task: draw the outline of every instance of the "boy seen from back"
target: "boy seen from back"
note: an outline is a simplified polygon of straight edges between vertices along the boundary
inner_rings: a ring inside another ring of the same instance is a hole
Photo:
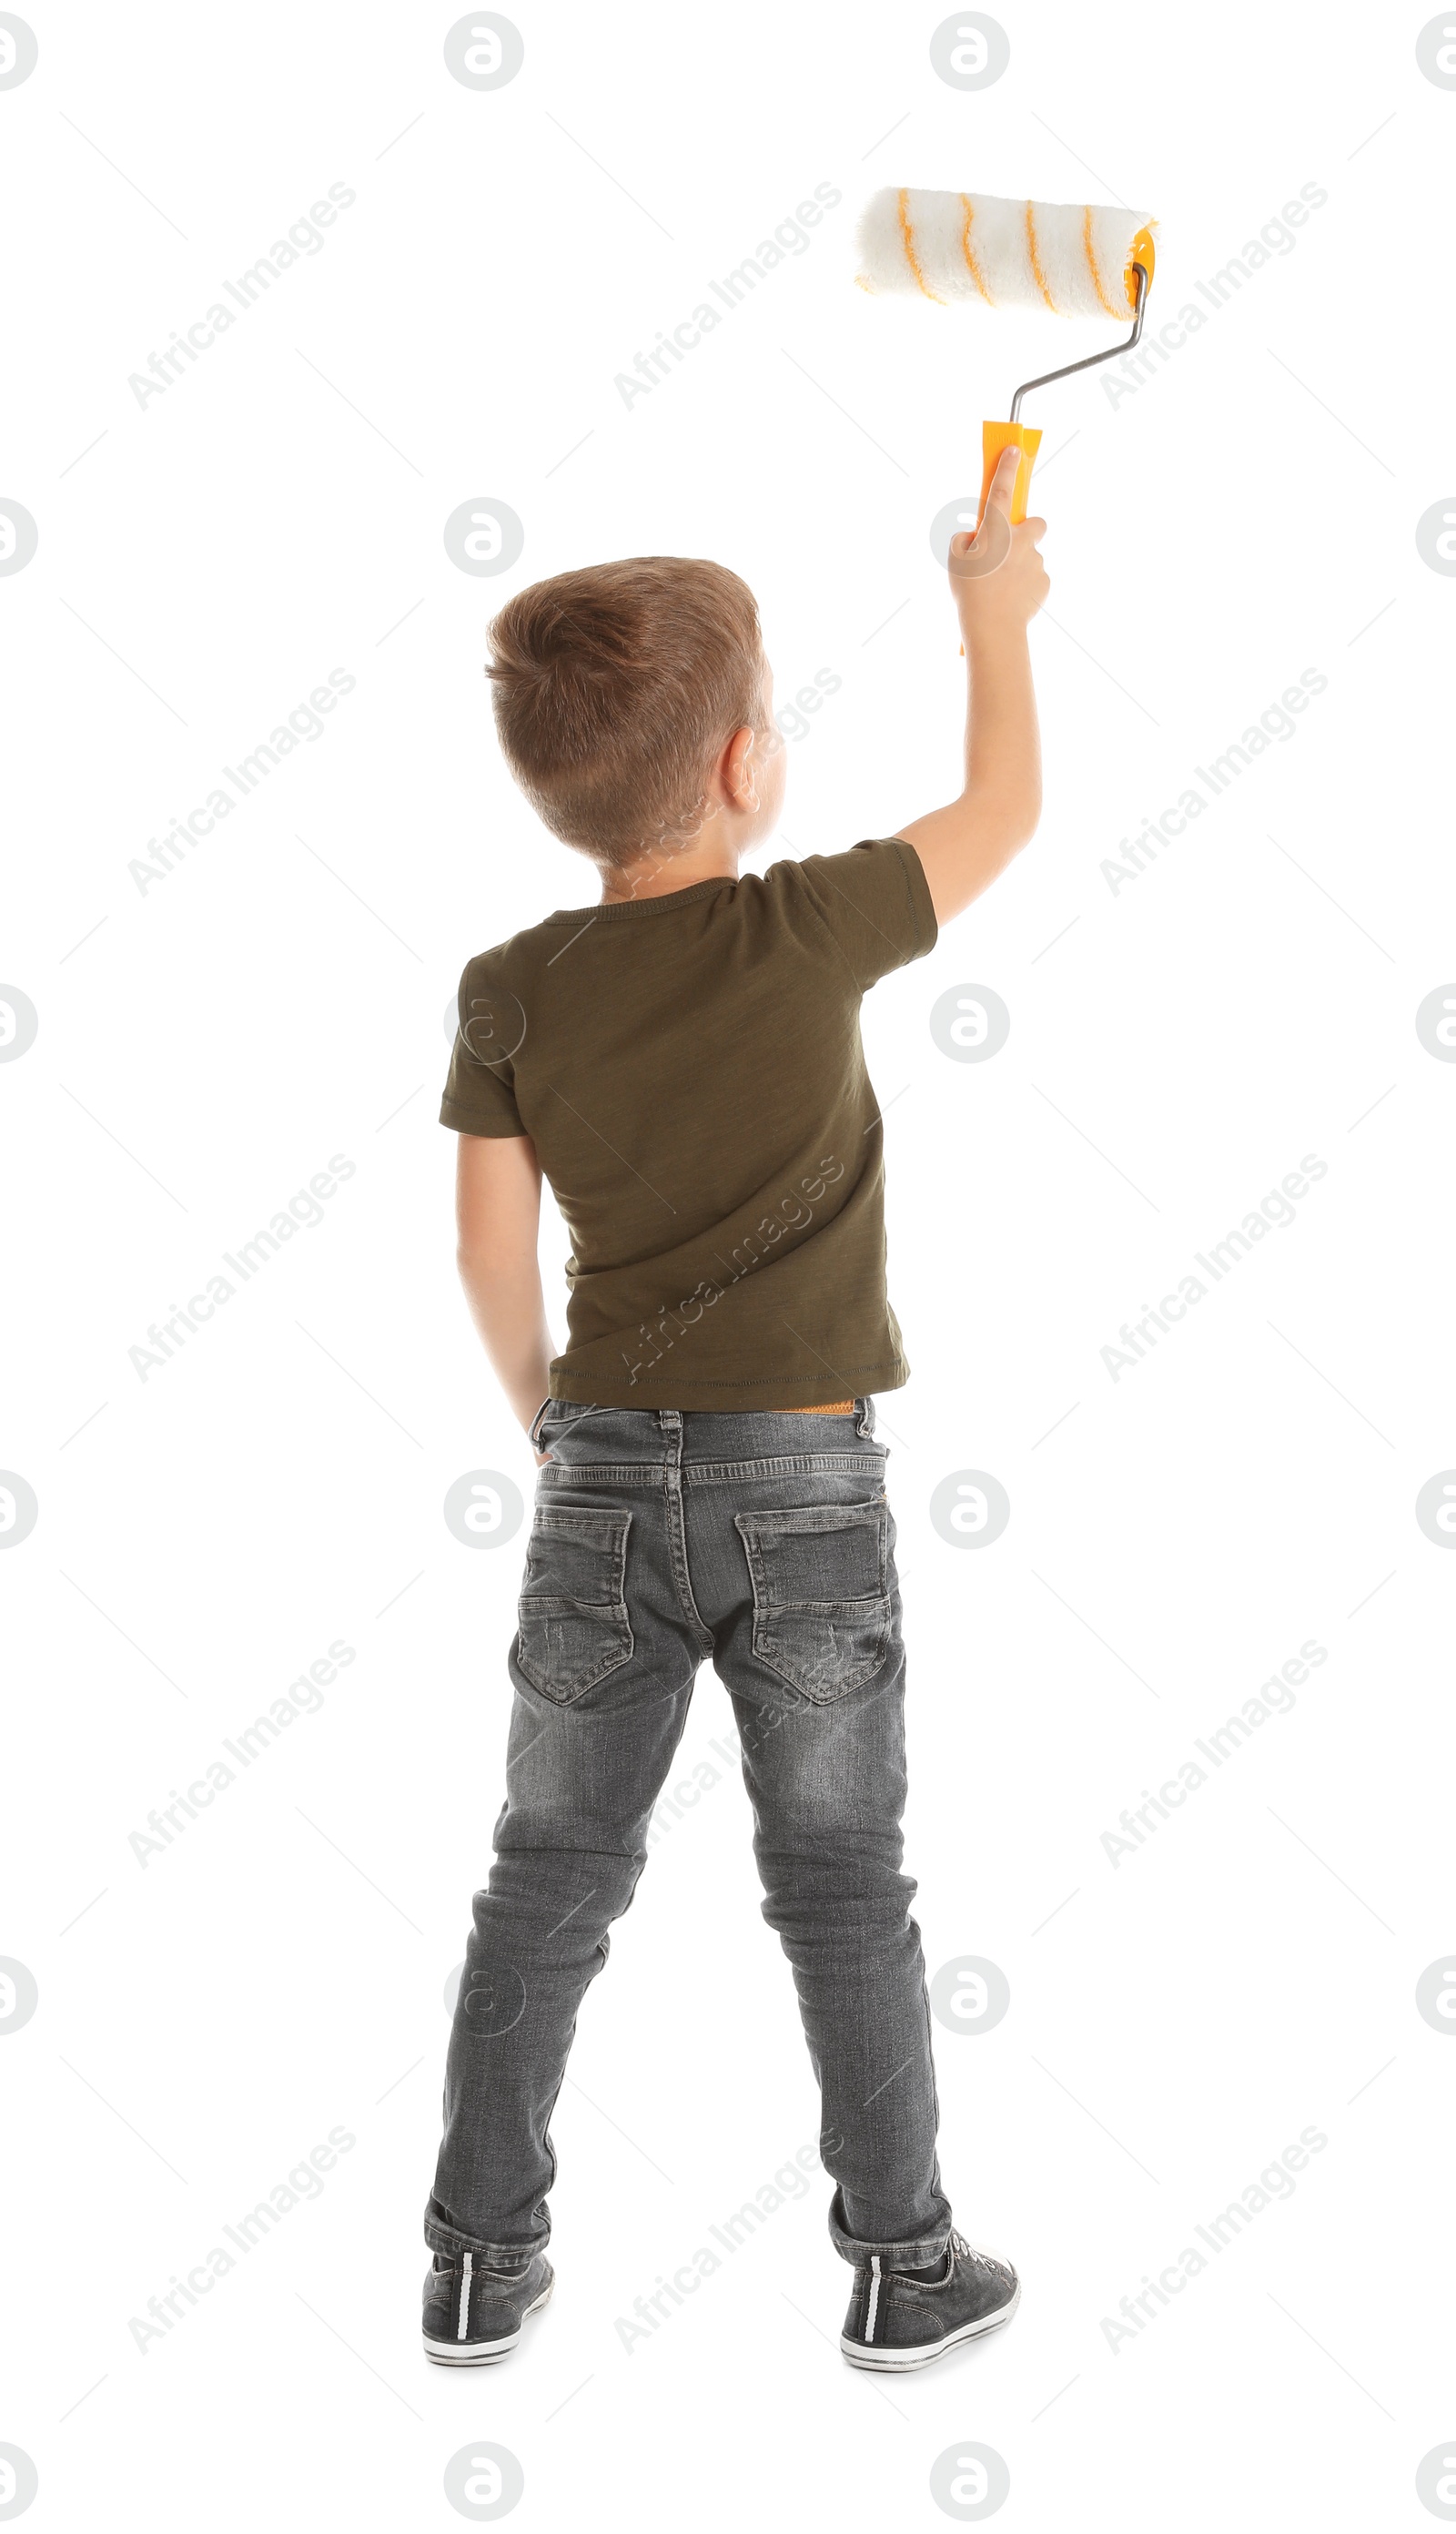
[[[515,1694],[490,1884],[479,1893],[448,2055],[443,2145],[426,2217],[425,2354],[466,2366],[502,2359],[550,2293],[551,2119],[581,2001],[645,1862],[648,1821],[682,1734],[699,1663],[711,1660],[735,1707],[766,1916],[790,1960],[821,2104],[820,2155],[834,2185],[829,2233],[856,2275],[840,2346],[855,2366],[903,2371],[1009,2318],[1020,2294],[1014,2271],[955,2231],[936,2153],[937,2109],[924,1966],[902,1857],[904,1667],[894,1538],[872,1399],[909,1376],[886,1290],[881,1123],[860,1045],[859,1001],[880,976],[921,956],[1032,835],[1040,811],[1039,748],[1026,628],[1047,595],[1039,519],[1008,525],[1016,452],[1006,452],[977,537],[954,539],[949,564],[970,687],[962,792],[885,838],[740,877],[741,862],[775,829],[786,778],[754,599],[737,575],[711,563],[656,557],[565,573],[511,599],[490,630],[496,728],[513,774],[548,828],[597,866],[600,901],[556,913],[466,965],[442,1123],[457,1132],[459,1270],[486,1352],[541,1465],[510,1668]],[[551,1341],[536,1258],[542,1172],[572,1235],[566,1350]]]

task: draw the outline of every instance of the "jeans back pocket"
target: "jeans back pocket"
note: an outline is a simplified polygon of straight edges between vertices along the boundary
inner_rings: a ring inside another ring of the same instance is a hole
[[[549,1501],[536,1507],[520,1595],[515,1656],[521,1673],[541,1694],[559,1704],[572,1703],[629,1660],[635,1648],[625,1597],[625,1562],[631,1514]]]
[[[850,1505],[827,1505],[738,1515],[733,1518],[744,1543],[754,1594],[752,1645],[755,1656],[804,1697],[820,1704],[835,1700],[867,1681],[880,1668],[890,1646],[893,1622],[888,1574],[888,1509],[883,1502]]]

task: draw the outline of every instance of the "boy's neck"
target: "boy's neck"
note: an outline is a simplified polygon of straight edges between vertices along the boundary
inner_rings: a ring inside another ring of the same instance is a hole
[[[629,866],[602,869],[602,904],[613,904],[675,893],[712,879],[738,880],[740,855],[726,837],[698,837],[688,847],[654,850]]]

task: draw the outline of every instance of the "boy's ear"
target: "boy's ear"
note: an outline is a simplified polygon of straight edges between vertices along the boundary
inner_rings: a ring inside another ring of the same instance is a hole
[[[755,754],[756,733],[746,724],[733,734],[719,761],[719,774],[725,795],[732,806],[742,810],[757,806],[758,763]]]

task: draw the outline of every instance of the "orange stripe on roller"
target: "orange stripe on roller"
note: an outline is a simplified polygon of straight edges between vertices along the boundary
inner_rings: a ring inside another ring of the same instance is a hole
[[[942,304],[928,287],[914,247],[912,228],[907,211],[908,189],[900,189],[897,198],[898,219],[906,258],[921,293],[937,304]]]
[[[961,236],[961,248],[965,263],[978,291],[987,304],[992,306],[996,304],[986,285],[985,278],[971,244],[970,234],[975,209],[967,196],[959,196],[965,214]]]
[[[1091,206],[1084,208],[1083,222],[1083,246],[1094,288],[1100,305],[1109,316],[1118,317],[1122,313],[1108,296],[1098,270],[1093,244],[1093,211]]]
[[[1028,251],[1034,276],[1046,304],[1053,313],[1059,313],[1048,286],[1038,254],[1035,227],[1033,203],[1028,200],[1026,207],[1026,231]]]

